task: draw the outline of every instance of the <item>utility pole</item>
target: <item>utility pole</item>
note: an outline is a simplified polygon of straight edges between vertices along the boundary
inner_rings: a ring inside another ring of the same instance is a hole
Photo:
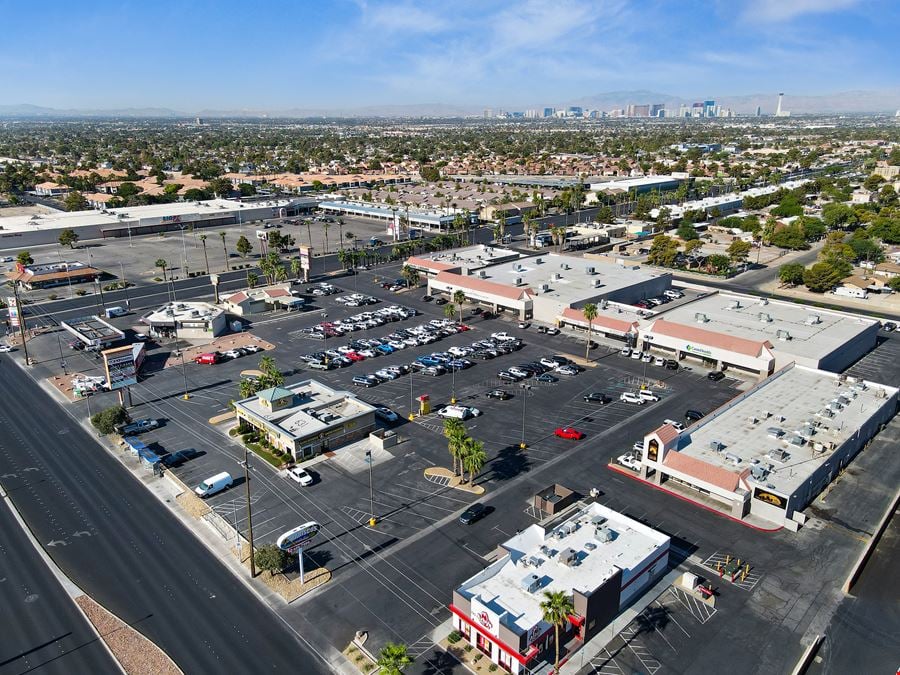
[[[250,461],[248,449],[245,446],[245,459],[244,461],[247,509],[248,525],[248,533],[250,553],[250,562],[251,580],[256,574],[255,570],[254,549],[252,523],[251,497],[250,484]]]
[[[525,440],[526,418],[526,402],[528,393],[528,389],[530,389],[530,385],[520,384],[523,402],[522,423],[522,427],[520,449],[524,450],[528,447]]]
[[[123,263],[120,261],[121,278],[124,290],[125,296],[126,308],[130,310],[130,300],[128,296],[127,285],[128,287],[127,281],[125,276],[124,267]]]
[[[19,326],[26,366],[31,364],[30,359],[28,355],[25,331],[25,321],[23,308],[18,296],[18,282],[13,281],[14,297],[16,307],[16,315]]]
[[[369,465],[370,500],[370,513],[369,526],[374,527],[377,521],[374,511],[373,463],[371,449],[366,449],[366,460]]]

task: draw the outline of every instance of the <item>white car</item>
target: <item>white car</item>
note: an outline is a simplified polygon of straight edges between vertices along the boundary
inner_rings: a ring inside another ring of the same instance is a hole
[[[617,458],[617,462],[625,467],[636,471],[640,470],[640,463],[632,453],[627,453],[622,455]]]
[[[300,467],[294,467],[289,469],[287,473],[290,478],[302,486],[308,486],[313,484],[313,477],[304,469]]]
[[[14,348],[8,345],[0,345],[0,353],[8,353],[14,351]]]
[[[663,295],[671,299],[679,299],[684,297],[684,293],[673,289],[663,291]]]
[[[659,367],[665,366],[665,364],[666,360],[664,358],[660,357],[655,357],[654,361],[654,365],[657,366],[661,366]]]
[[[632,349],[625,347],[620,350],[620,354],[625,357],[627,358],[631,356]]]
[[[652,402],[656,402],[660,400],[660,397],[656,395],[650,390],[639,390],[637,393],[638,396],[645,401]]]
[[[482,411],[481,411],[477,408],[469,406],[466,406],[466,408],[473,417],[477,417],[482,415]]]
[[[645,401],[641,397],[634,393],[630,392],[625,392],[620,395],[619,400],[623,402],[628,403],[639,405],[643,405]]]
[[[669,419],[665,419],[663,423],[668,424],[672,426],[680,432],[684,430],[684,425],[676,421]]]
[[[235,359],[239,358],[243,355],[240,351],[236,349],[232,349],[227,351],[223,353],[223,356],[230,359]]]
[[[645,363],[649,363],[653,362],[653,357],[650,353],[646,353],[641,357],[641,361]]]
[[[395,422],[399,420],[399,416],[393,411],[386,407],[379,407],[375,409],[375,415],[380,419],[385,422],[391,423]]]
[[[630,358],[637,360],[641,360],[643,356],[643,352],[635,350],[631,353]]]

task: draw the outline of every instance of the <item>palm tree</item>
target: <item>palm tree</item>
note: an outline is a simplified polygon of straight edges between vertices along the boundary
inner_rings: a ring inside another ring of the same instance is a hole
[[[587,303],[582,309],[583,314],[588,323],[588,335],[587,340],[585,360],[589,361],[589,350],[591,345],[592,329],[592,321],[598,317],[598,307],[593,303]]]
[[[351,246],[355,248],[355,245],[354,240],[356,239],[356,235],[352,232],[348,231],[345,235],[344,233],[344,237],[351,245]]]
[[[246,279],[248,288],[253,289],[257,284],[259,279],[258,275],[254,272],[248,270],[246,275]]]
[[[207,250],[206,242],[207,238],[207,234],[200,234],[199,238],[203,246],[203,250],[207,275],[209,272],[209,266]]]
[[[306,223],[308,234],[308,243],[310,248],[312,248],[311,229],[311,220],[307,218]]]
[[[293,258],[290,263],[291,273],[295,279],[299,279],[299,275],[302,268],[301,263],[299,258]]]
[[[452,298],[454,302],[458,306],[459,312],[459,322],[462,323],[462,306],[466,299],[465,293],[461,290],[456,290],[453,294]]]
[[[406,645],[389,642],[386,646],[381,649],[376,664],[381,675],[400,675],[405,667],[411,664],[414,660],[409,656]]]
[[[338,218],[337,220],[339,228],[339,242],[344,240],[344,235],[343,230],[344,222],[343,218]]]
[[[330,223],[326,221],[327,222],[323,222],[323,231],[325,240],[324,245],[325,243],[324,252],[327,256],[328,252],[328,231],[330,227]]]
[[[555,634],[555,663],[554,672],[559,673],[559,642],[560,644],[559,631],[560,627],[564,626],[569,617],[574,611],[574,606],[572,601],[566,593],[562,591],[544,591],[544,600],[540,604],[540,608],[543,614],[543,620],[553,625]]]
[[[448,441],[448,451],[451,456],[453,463],[453,474],[458,476],[457,463],[461,458],[461,453],[464,441],[466,437],[466,430],[462,421],[455,418],[446,418],[443,423],[443,434]]]
[[[164,282],[168,281],[167,280],[167,276],[166,272],[167,266],[167,262],[164,258],[160,258],[155,261],[155,266],[161,269],[164,277]]]
[[[455,304],[451,302],[444,306],[444,314],[446,318],[451,319],[453,318],[456,312],[456,308]]]
[[[224,264],[223,271],[228,271],[228,255],[226,243],[226,231],[220,231],[219,234],[222,240],[224,255]]]
[[[275,282],[283,282],[287,281],[288,276],[287,271],[283,265],[279,263],[275,270]]]
[[[480,471],[486,462],[487,458],[484,448],[484,443],[467,436],[463,442],[461,462],[462,460],[463,469],[469,471],[469,485],[474,484],[475,477]]]

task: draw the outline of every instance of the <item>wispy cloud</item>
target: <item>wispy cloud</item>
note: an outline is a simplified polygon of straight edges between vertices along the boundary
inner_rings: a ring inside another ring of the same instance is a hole
[[[776,23],[789,21],[803,15],[814,14],[823,14],[846,10],[859,4],[861,0],[748,0],[743,12],[743,18],[751,21]]]

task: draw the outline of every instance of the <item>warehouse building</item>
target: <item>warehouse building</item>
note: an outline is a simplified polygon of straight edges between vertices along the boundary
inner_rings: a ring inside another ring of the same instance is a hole
[[[176,337],[187,340],[208,341],[227,331],[227,322],[225,312],[222,308],[203,302],[171,302],[142,316],[140,321],[148,326],[152,337]]]
[[[457,290],[463,291],[469,300],[489,307],[494,311],[503,310],[512,312],[521,319],[534,319],[550,323],[556,322],[566,308],[580,308],[589,303],[616,302],[630,304],[642,299],[658,295],[671,286],[672,273],[647,270],[641,267],[557,254],[544,254],[482,268],[469,275],[442,271],[428,281],[429,292],[439,292],[451,295]]]
[[[797,530],[806,520],[801,511],[834,479],[897,412],[898,392],[896,388],[792,364],[782,369],[680,432],[668,423],[645,436],[639,474],[658,485],[665,485],[707,506],[713,505],[732,517]]]
[[[291,216],[314,209],[318,203],[315,198],[291,198],[244,202],[224,199],[179,202],[108,209],[34,214],[27,216],[10,216],[0,218],[0,230],[3,238],[14,237],[16,245],[21,247],[57,243],[60,233],[65,229],[73,229],[82,241],[92,239],[126,237],[177,230],[182,227],[207,228],[252,222],[256,220]]]
[[[274,448],[290,454],[297,462],[364,438],[375,429],[374,407],[360,400],[349,392],[334,389],[318,381],[309,379],[284,387],[275,387],[258,392],[255,396],[234,402],[236,417],[242,426],[255,429],[263,435]]]
[[[715,369],[730,369],[763,377],[793,362],[807,367],[839,372],[845,369],[875,347],[879,321],[856,315],[751,296],[727,293],[713,293],[666,311],[664,305],[658,319],[645,323],[640,330],[640,348],[678,359],[690,359]]]
[[[560,629],[561,653],[568,657],[605,628],[621,611],[667,571],[670,537],[599,504],[577,503],[549,523],[532,525],[501,545],[506,554],[455,589],[450,607],[454,628],[462,634],[464,640],[483,653],[502,669],[513,674],[535,672],[554,663],[554,626],[544,620],[540,606],[546,592],[562,592],[573,598],[574,612]]]

